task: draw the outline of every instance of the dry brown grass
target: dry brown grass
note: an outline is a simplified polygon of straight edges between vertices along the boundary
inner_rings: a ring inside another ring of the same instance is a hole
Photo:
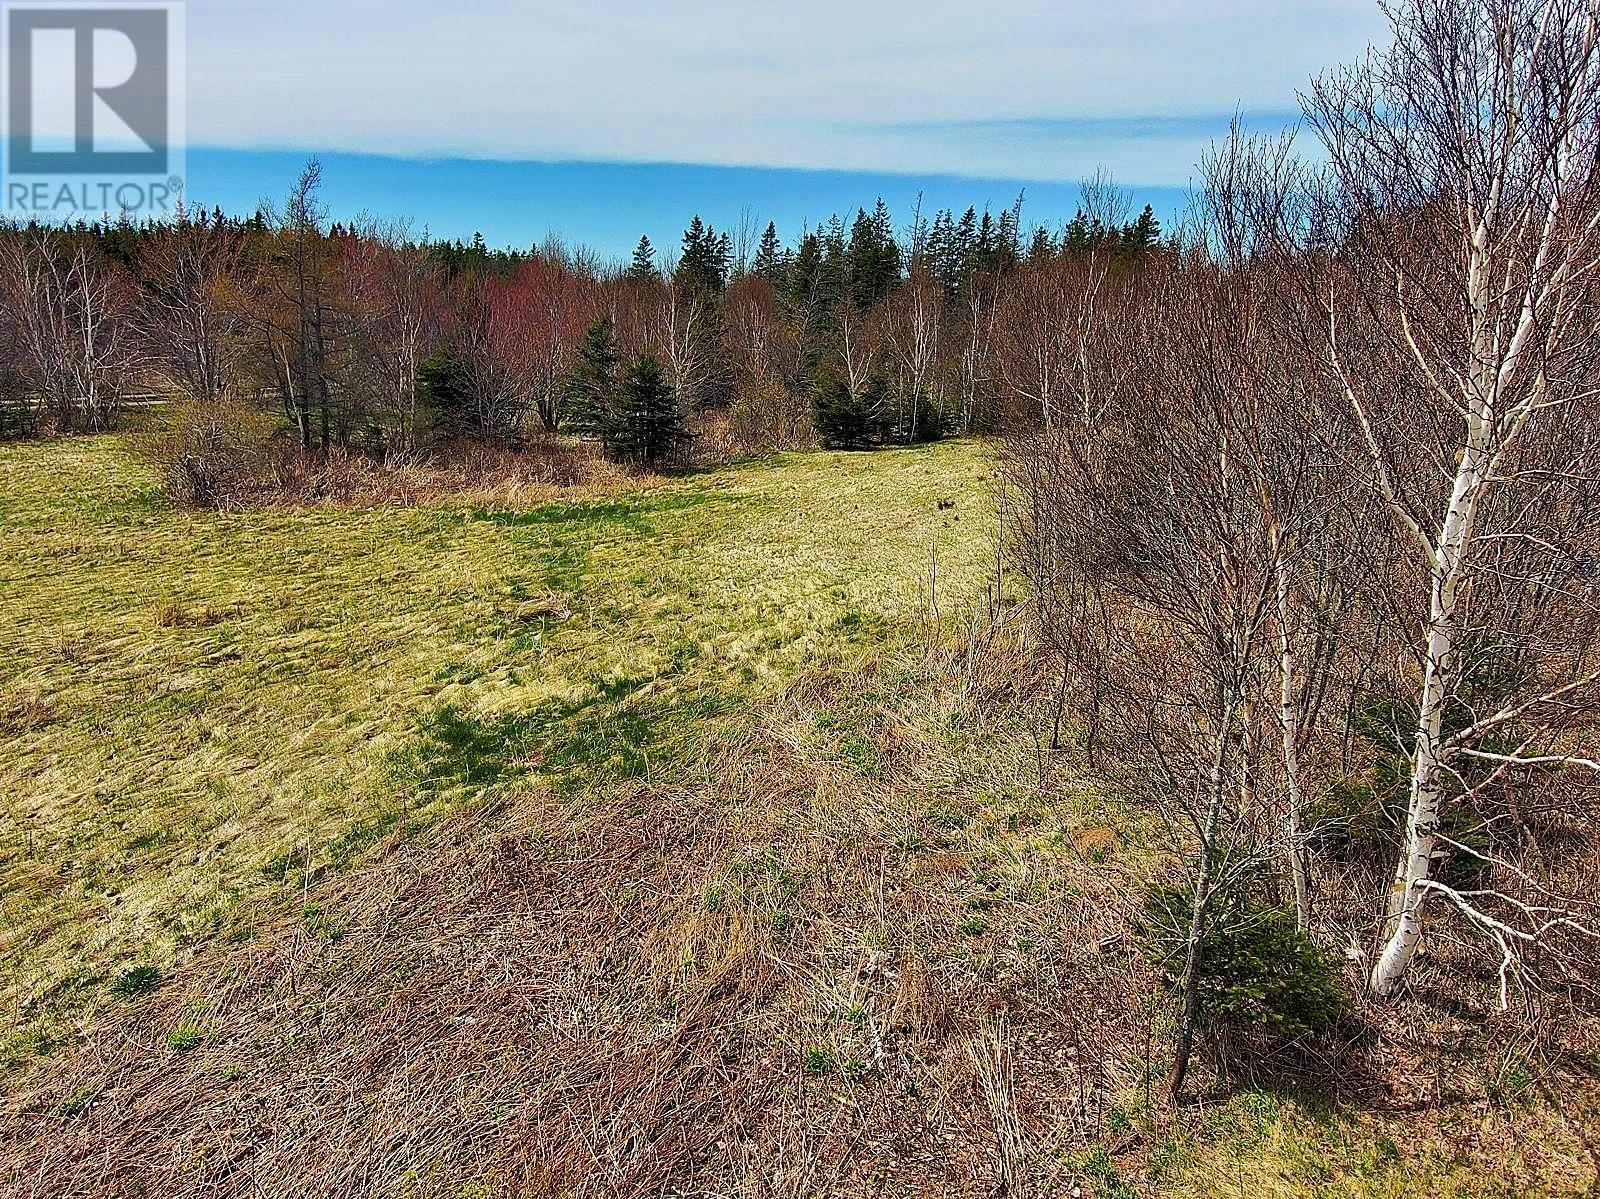
[[[589,444],[551,436],[516,449],[465,440],[452,442],[426,454],[392,456],[388,459],[337,448],[326,455],[304,453],[294,446],[275,445],[267,455],[263,468],[235,506],[256,507],[289,504],[325,504],[349,506],[461,503],[519,507],[559,498],[579,498],[613,491],[625,484],[637,486],[638,477],[607,461]]]
[[[997,836],[995,798],[973,785],[929,785],[937,726],[882,722],[871,735],[882,756],[865,774],[817,742],[819,715],[854,710],[872,675],[810,677],[673,786],[636,786],[601,804],[520,809],[491,824],[458,824],[365,870],[312,888],[302,912],[262,912],[253,940],[212,949],[16,1097],[4,1123],[3,1174],[18,1195],[463,1194],[652,1195],[682,1191],[755,1196],[828,1193],[991,1194],[998,1179],[1059,1175],[1066,1166],[1029,1160],[1024,1127],[1036,1137],[1095,1127],[1108,1095],[1130,1075],[1139,1041],[1125,983],[1128,963],[1093,950],[1115,909],[1105,895],[1030,892],[1072,819],[1070,789],[1029,806],[1063,827]],[[930,881],[927,861],[963,863]]]
[[[1382,1029],[1401,1087],[1364,1096],[1365,1108],[1306,1108],[1262,1090],[1214,1091],[1193,1110],[1162,1114],[1145,1101],[1163,1050],[1162,1009],[1124,931],[1122,881],[1143,869],[1137,819],[1083,790],[1067,754],[1040,763],[1022,721],[1033,698],[1003,639],[978,683],[966,645],[908,652],[851,671],[808,674],[690,759],[581,803],[548,797],[442,826],[361,870],[317,882],[292,906],[262,905],[247,941],[213,945],[162,987],[101,1023],[82,1046],[15,1093],[0,1125],[0,1176],[17,1196],[474,1195],[577,1196],[914,1196],[1224,1194],[1247,1174],[1259,1194],[1337,1193],[1346,1195],[1576,1193],[1594,1176],[1583,1145],[1588,1100],[1513,1106],[1482,1091],[1411,1095],[1406,1071],[1475,1019],[1412,1006]]]
[[[181,408],[164,419],[148,420],[134,438],[140,455],[160,470],[168,494],[179,507],[242,511],[278,506],[325,505],[356,506],[461,503],[516,507],[558,499],[581,499],[647,483],[652,474],[608,461],[595,444],[567,436],[539,432],[517,447],[467,438],[449,439],[424,451],[383,455],[338,445],[327,453],[303,450],[280,432],[273,434],[258,413],[240,411],[198,415]],[[781,436],[763,428],[752,429],[734,413],[715,411],[696,415],[690,422],[690,436],[667,464],[669,472],[713,469],[744,458],[815,445],[813,437],[792,432]]]

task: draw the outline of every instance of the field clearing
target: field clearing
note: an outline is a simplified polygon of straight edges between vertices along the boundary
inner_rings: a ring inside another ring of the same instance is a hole
[[[929,557],[937,544],[942,595],[975,590],[992,566],[991,457],[980,446],[959,443],[872,455],[794,454],[604,496],[510,511],[460,507],[278,510],[222,515],[175,512],[121,439],[105,437],[0,447],[0,731],[1,735],[0,950],[7,962],[5,1006],[14,1016],[5,1051],[13,1067],[50,1048],[65,1017],[99,1005],[139,967],[165,971],[191,947],[230,928],[242,900],[277,889],[290,893],[430,820],[536,790],[573,797],[592,784],[642,776],[714,718],[773,690],[802,667],[851,655],[927,606]]]
[[[1514,1075],[1516,1062],[1467,1055],[1449,1097],[1415,1071],[1364,1079],[1357,1052],[1347,1096],[1243,1084],[1174,1113],[1151,1101],[1169,1013],[1126,931],[1127,894],[1157,869],[1138,805],[1105,791],[1073,742],[1053,756],[1037,740],[1049,717],[1026,673],[1020,607],[1004,607],[981,654],[963,622],[993,571],[995,460],[971,442],[868,454],[797,454],[527,506],[317,507],[216,515],[175,512],[121,438],[0,446],[0,795],[0,946],[7,962],[7,1099],[0,1113],[0,1190],[21,1196],[384,1195],[961,1195],[1209,1196],[1492,1197],[1593,1194],[1593,1088]],[[1451,1043],[1486,1014],[1433,1012],[1427,1036]],[[929,566],[936,546],[944,636],[930,635]]]

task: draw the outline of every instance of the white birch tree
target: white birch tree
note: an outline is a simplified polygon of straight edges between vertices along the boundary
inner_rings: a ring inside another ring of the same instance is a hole
[[[1593,0],[1403,0],[1387,7],[1394,45],[1358,66],[1320,79],[1305,100],[1307,117],[1325,145],[1340,213],[1324,293],[1327,362],[1358,429],[1362,466],[1409,552],[1409,582],[1392,590],[1407,623],[1413,663],[1405,699],[1410,772],[1403,838],[1370,983],[1379,995],[1394,992],[1417,953],[1429,900],[1442,899],[1503,949],[1502,987],[1519,949],[1574,918],[1563,904],[1449,887],[1435,873],[1443,855],[1471,851],[1442,830],[1446,807],[1494,785],[1514,786],[1530,773],[1595,769],[1571,742],[1574,716],[1595,701],[1590,649],[1594,606],[1572,569],[1589,534],[1573,511],[1593,505],[1592,420],[1595,393],[1593,308],[1600,253],[1600,207],[1596,193],[1596,136],[1600,129],[1600,4]],[[1512,655],[1521,672],[1487,707],[1472,685],[1495,661]],[[1534,586],[1546,588],[1543,616],[1524,601]]]

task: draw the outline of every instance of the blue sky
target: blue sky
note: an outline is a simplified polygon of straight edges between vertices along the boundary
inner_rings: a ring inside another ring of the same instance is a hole
[[[811,0],[805,5],[703,0],[691,7],[652,0],[584,0],[583,4],[492,0],[450,6],[431,0],[187,0],[187,73],[190,197],[240,210],[282,193],[308,153],[324,158],[327,198],[336,215],[402,215],[446,237],[481,230],[492,243],[528,244],[553,230],[612,255],[626,252],[641,231],[669,247],[695,210],[720,226],[736,226],[744,209],[793,238],[802,224],[885,197],[903,222],[920,190],[926,207],[1005,206],[1026,187],[1026,218],[1052,224],[1071,214],[1078,180],[1104,164],[1128,189],[1170,215],[1201,151],[1240,110],[1258,127],[1279,127],[1297,111],[1296,93],[1315,71],[1353,57],[1383,32],[1374,0],[1128,0],[1116,5],[1066,0]]]

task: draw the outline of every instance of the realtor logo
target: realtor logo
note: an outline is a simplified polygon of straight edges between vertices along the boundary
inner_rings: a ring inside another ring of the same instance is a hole
[[[5,80],[3,90],[3,183],[6,210],[23,219],[61,220],[169,212],[181,196],[183,147],[182,6],[177,3],[88,4],[71,2],[7,0],[0,6]]]

